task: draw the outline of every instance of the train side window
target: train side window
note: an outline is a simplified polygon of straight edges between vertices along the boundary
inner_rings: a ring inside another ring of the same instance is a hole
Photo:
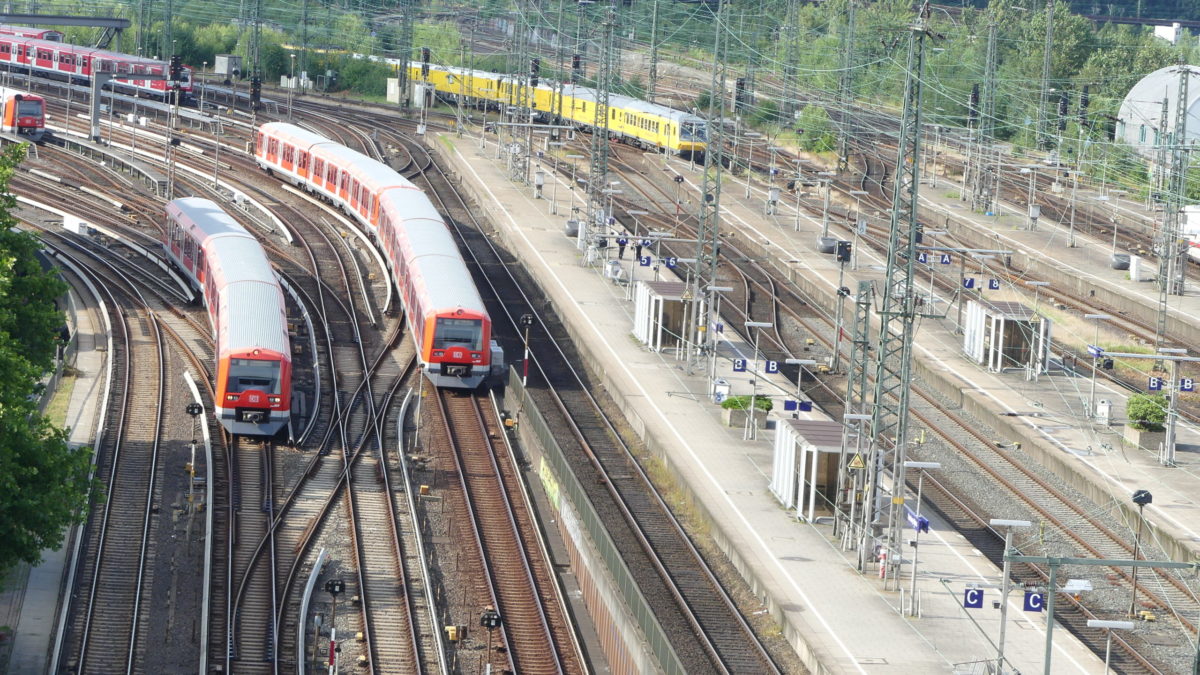
[[[341,176],[340,186],[340,190],[344,191],[348,190],[350,182],[349,175],[343,172]]]
[[[304,170],[308,169],[309,163],[309,154],[303,151],[299,153],[299,165],[300,169]]]
[[[193,244],[193,240],[189,237],[184,239],[183,246],[183,254],[185,258],[192,258],[194,251]]]
[[[256,133],[256,146],[259,153],[265,153],[264,140],[264,135],[261,131]]]
[[[285,145],[283,151],[284,162],[292,163],[294,159],[294,148],[290,145]]]

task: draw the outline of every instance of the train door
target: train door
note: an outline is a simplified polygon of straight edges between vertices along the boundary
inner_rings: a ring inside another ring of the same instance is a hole
[[[310,160],[310,156],[308,152],[304,150],[298,150],[298,157],[296,173],[304,180],[307,180],[309,176]]]

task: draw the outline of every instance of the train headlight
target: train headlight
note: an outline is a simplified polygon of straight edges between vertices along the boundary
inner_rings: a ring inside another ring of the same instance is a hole
[[[268,399],[271,404],[276,404],[280,403],[281,399],[281,398],[276,396],[272,396]]]
[[[433,351],[432,354],[435,357],[443,357],[444,355],[444,351]]]
[[[226,396],[226,400],[231,401],[236,401],[239,397],[235,394],[227,394]]]

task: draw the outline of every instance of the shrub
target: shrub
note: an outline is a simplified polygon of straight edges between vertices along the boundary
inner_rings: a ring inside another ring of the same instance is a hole
[[[1152,395],[1137,393],[1130,396],[1127,403],[1127,416],[1132,427],[1140,431],[1148,431],[1152,432],[1163,431],[1167,413],[1168,402],[1165,396],[1160,394]]]
[[[721,404],[724,409],[745,410],[749,409],[752,396],[746,395],[727,397]],[[769,412],[773,409],[773,403],[771,399],[765,396],[755,397],[755,407],[758,411]]]

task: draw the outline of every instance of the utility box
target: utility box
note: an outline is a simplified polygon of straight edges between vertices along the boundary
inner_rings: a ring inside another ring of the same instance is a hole
[[[239,75],[245,72],[242,66],[242,57],[238,55],[226,54],[219,54],[215,56],[214,70],[215,74],[225,76],[226,78],[235,76],[235,72]]]
[[[730,382],[723,378],[717,378],[713,381],[712,390],[712,398],[715,403],[720,404],[729,397],[731,390]]]
[[[1099,399],[1096,404],[1095,416],[1097,421],[1105,426],[1110,426],[1112,418],[1112,402],[1108,399]]]

